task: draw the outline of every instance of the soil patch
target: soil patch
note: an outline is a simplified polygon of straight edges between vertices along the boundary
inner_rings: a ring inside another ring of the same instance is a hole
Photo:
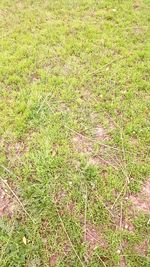
[[[9,218],[12,218],[15,211],[16,205],[17,204],[15,200],[13,198],[9,193],[7,190],[5,185],[1,183],[0,184],[0,218],[6,216]]]
[[[150,179],[144,184],[143,185],[142,189],[140,193],[136,195],[131,195],[129,198],[133,204],[133,205],[137,210],[142,211],[146,213],[150,214]]]

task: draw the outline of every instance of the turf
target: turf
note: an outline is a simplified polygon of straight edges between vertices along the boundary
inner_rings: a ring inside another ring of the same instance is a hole
[[[1,267],[12,267],[81,266],[96,267],[100,266],[117,267],[127,266],[132,267],[150,266],[149,227],[149,214],[142,211],[137,212],[130,200],[130,196],[139,194],[143,184],[149,177],[149,123],[148,119],[149,103],[150,43],[150,0],[127,0],[123,1],[109,0],[105,1],[87,0],[68,0],[36,1],[28,0],[18,1],[0,0],[0,7],[0,126],[0,175],[2,183],[7,189],[7,193],[13,202],[17,203],[11,216],[2,216],[0,220]],[[102,132],[97,134],[96,129]]]

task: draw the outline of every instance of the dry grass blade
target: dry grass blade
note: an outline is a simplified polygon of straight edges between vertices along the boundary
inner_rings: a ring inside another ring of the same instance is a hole
[[[114,215],[111,211],[106,205],[103,201],[100,196],[96,195],[98,196],[96,196],[99,201],[101,202],[104,207],[113,218],[114,216]]]
[[[106,160],[100,156],[97,156],[99,159],[108,165],[109,165],[114,168],[114,169],[118,171],[119,169],[113,164],[109,161]]]
[[[49,95],[48,93],[42,102],[38,110],[37,109],[37,113],[39,113],[43,106],[49,96],[51,96],[52,98],[53,94],[49,93]]]
[[[126,187],[126,182],[125,184],[120,192],[114,202],[112,206],[111,205],[111,210],[112,210],[121,196],[124,191]]]
[[[53,202],[55,206],[55,208],[56,210],[60,221],[63,229],[66,235],[71,246],[73,251],[74,251],[75,254],[82,266],[83,267],[85,267],[85,265],[82,261],[77,252],[70,238],[65,226],[62,218],[55,203]]]
[[[84,240],[86,243],[86,232],[87,218],[87,206],[88,196],[87,187],[86,185],[86,189],[85,200],[85,208],[84,221]]]
[[[120,207],[120,224],[119,222],[120,226],[120,248],[122,251],[122,227],[123,213],[123,209],[122,202],[121,200]]]
[[[122,146],[121,150],[123,157],[123,163],[120,162],[120,163],[116,161],[115,163],[116,163],[118,167],[121,171],[125,177],[126,181],[125,179],[125,184],[122,188],[122,189],[115,200],[115,201],[112,206],[111,208],[112,210],[121,196],[123,192],[125,193],[129,183],[130,183],[130,174],[129,176],[126,164],[126,157],[125,153],[126,153],[125,151],[123,139],[122,129],[120,125],[118,125],[113,119],[114,126],[115,124],[117,128],[119,128],[120,135],[121,141],[121,146]],[[106,111],[107,116],[110,117],[110,116]],[[114,168],[114,165],[113,166]]]
[[[106,264],[105,263],[100,256],[96,253],[97,256],[100,261],[103,265],[105,267],[106,267]]]
[[[130,181],[127,170],[126,161],[125,151],[123,139],[122,129],[120,127],[120,133],[122,148],[123,157],[124,167],[123,165],[124,169],[123,167],[123,172],[127,180],[128,184],[129,184]]]
[[[95,141],[95,138],[88,137],[78,132],[71,128],[66,125],[64,125],[64,127],[73,132],[79,136],[92,142]],[[99,141],[97,141],[98,144],[105,147],[108,147],[114,150],[119,151],[120,151],[120,149],[107,144],[105,144]]]
[[[122,202],[121,200],[120,209],[120,228],[122,231]]]
[[[125,57],[126,56],[114,59],[106,64],[105,64],[99,69],[87,74],[87,76],[94,75],[102,71],[104,68],[109,66],[114,63],[118,61],[127,58]]]
[[[16,177],[17,179],[21,179],[20,178],[6,167],[4,165],[0,165],[1,169],[2,168],[11,175]]]

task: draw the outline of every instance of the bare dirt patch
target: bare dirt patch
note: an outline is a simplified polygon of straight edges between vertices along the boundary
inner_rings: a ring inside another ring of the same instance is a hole
[[[93,152],[93,148],[94,144],[99,142],[100,141],[105,141],[109,139],[109,135],[108,135],[106,130],[101,124],[97,125],[93,131],[93,139],[91,136],[91,138],[79,133],[73,139],[73,143],[75,148],[78,152],[85,153],[91,153]]]
[[[119,267],[126,267],[127,266],[126,263],[125,258],[123,256],[120,261],[120,263]]]
[[[67,202],[66,208],[68,212],[72,215],[76,212],[76,206],[75,202],[71,201],[68,203]]]
[[[137,210],[142,211],[146,213],[150,214],[150,180],[148,180],[143,186],[141,192],[139,194],[135,195],[131,195],[129,198],[131,201],[133,205]]]
[[[96,139],[102,141],[110,139],[109,138],[109,137],[105,129],[100,125],[98,125],[95,129],[95,137]]]
[[[105,241],[104,237],[99,228],[94,225],[90,223],[87,223],[85,236],[85,240],[88,246],[87,248],[87,252],[85,256],[84,257],[86,262],[90,261],[92,257],[94,250],[99,247],[99,248],[106,249],[107,245],[106,240]]]
[[[57,253],[55,253],[51,255],[49,259],[49,262],[50,266],[56,266],[57,262],[59,258],[59,254]]]
[[[73,141],[74,149],[80,153],[87,154],[92,153],[93,148],[92,147],[92,141],[91,141],[87,138],[82,135],[79,134],[77,135],[73,138]]]
[[[40,75],[39,77],[38,73],[33,73],[30,78],[30,81],[35,84],[36,83],[40,82]]]
[[[10,194],[9,196],[9,193],[6,188],[1,182],[0,185],[0,218],[6,216],[9,218],[12,218],[14,214],[16,207],[17,202],[16,204],[16,202]]]
[[[72,141],[74,149],[75,150],[79,153],[83,155],[88,158],[89,163],[93,165],[110,165],[114,167],[118,164],[116,160],[116,157],[117,151],[110,148],[112,147],[108,145],[105,142],[109,140],[110,138],[106,130],[103,126],[99,125],[97,125],[93,132],[93,137],[91,137],[91,138],[79,133],[75,136],[74,137]],[[99,146],[99,151],[95,151],[95,150],[94,146],[97,145]]]
[[[136,137],[132,137],[130,140],[130,144],[133,146],[138,146],[138,139]]]
[[[63,258],[64,256],[68,256],[69,252],[70,254],[71,249],[70,244],[67,242],[61,244],[62,248],[62,250],[58,252],[54,252],[49,258],[49,265],[50,267],[57,266],[59,260]]]
[[[102,159],[101,161],[99,157],[95,156],[93,158],[92,156],[89,160],[89,163],[92,165],[99,165],[103,164],[103,163]]]
[[[91,224],[87,224],[86,231],[86,236],[85,234],[86,240],[86,241],[90,247],[90,248],[94,250],[97,247],[104,247],[106,246],[106,242],[105,242],[103,237],[100,231],[95,225]]]
[[[141,7],[141,1],[139,0],[135,1],[134,0],[133,7],[135,10],[139,10]]]
[[[91,260],[94,252],[96,248],[100,248],[105,250],[107,246],[106,240],[105,239],[103,235],[100,230],[99,228],[94,225],[90,223],[88,223],[86,229],[85,240],[87,244],[87,250],[85,255],[84,258],[87,263]]]
[[[20,141],[16,142],[6,143],[5,146],[6,156],[9,161],[11,164],[15,164],[16,160],[19,161],[20,161],[23,156],[28,150],[28,148],[23,141]]]
[[[135,248],[135,252],[139,253],[137,254],[143,256],[147,256],[148,250],[148,245],[149,245],[147,241],[143,241],[143,242],[136,246]]]
[[[73,56],[75,55],[73,55],[69,57],[66,62],[65,61],[61,69],[61,71],[62,75],[66,75],[64,76],[70,75],[77,74],[75,75],[79,74],[79,66],[81,66],[81,63],[79,57]]]
[[[126,230],[132,233],[132,231],[133,233],[135,229],[133,223],[132,223],[130,218],[127,218],[123,213],[122,215],[122,219],[120,214],[116,214],[114,218],[114,225],[116,230],[123,229],[121,230]]]
[[[122,228],[130,232],[134,232],[134,228],[133,224],[129,221],[124,220],[122,224]]]
[[[57,204],[61,204],[67,195],[67,192],[66,191],[62,189],[63,190],[58,191],[55,196],[54,199],[55,203]]]

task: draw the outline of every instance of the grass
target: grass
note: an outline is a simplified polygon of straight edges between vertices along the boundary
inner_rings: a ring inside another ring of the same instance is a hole
[[[39,1],[26,0],[20,1],[0,0],[0,21],[1,25],[0,54],[0,176],[11,189],[7,188],[7,192],[18,204],[12,218],[5,216],[0,219],[1,267],[42,266],[90,266],[94,267],[103,266],[110,266],[146,267],[150,266],[149,228],[148,221],[150,216],[142,212],[133,212],[131,203],[127,196],[133,195],[140,191],[142,185],[149,177],[148,145],[150,136],[148,127],[150,52],[150,21],[149,17],[150,1],[146,0],[126,1],[67,0]],[[103,137],[99,138],[95,137],[95,130],[98,125],[104,130]],[[126,221],[134,228],[130,231],[123,226]],[[88,231],[92,234],[95,241],[85,237]],[[97,159],[98,164],[89,163],[91,158]],[[147,245],[146,252],[142,246],[144,241]]]

